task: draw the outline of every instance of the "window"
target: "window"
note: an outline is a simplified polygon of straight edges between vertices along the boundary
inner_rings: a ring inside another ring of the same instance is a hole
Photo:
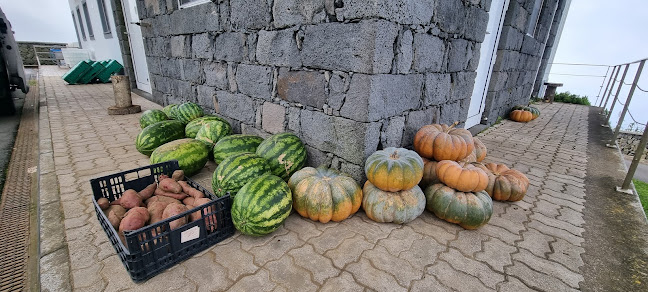
[[[81,15],[79,7],[78,6],[76,10],[77,12],[77,18],[79,26],[80,27],[83,40],[85,41],[87,40],[86,37],[85,30],[83,24]]]
[[[210,0],[177,0],[179,1],[179,5],[181,9],[184,8],[186,8],[194,6],[201,4],[210,2]]]
[[[105,3],[105,0],[97,0],[97,3],[99,10],[100,17],[102,25],[103,32],[105,37],[108,38],[112,37],[112,35],[109,20]]]
[[[75,17],[74,13],[72,10],[71,14],[73,22],[75,29],[76,34],[78,42],[79,42],[79,47],[81,47],[81,41],[80,37],[79,30]]]
[[[543,4],[544,0],[536,0],[531,14],[528,20],[527,31],[527,35],[532,36],[530,37],[535,37],[536,29],[540,18],[540,14]]]
[[[86,2],[82,2],[84,3],[82,4],[85,17],[86,23],[88,30],[88,34],[91,40],[94,40],[94,35],[93,31],[89,14],[87,4]]]

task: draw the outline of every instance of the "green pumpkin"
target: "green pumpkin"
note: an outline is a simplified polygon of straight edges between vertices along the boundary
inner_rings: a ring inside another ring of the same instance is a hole
[[[371,219],[377,222],[391,222],[401,224],[409,222],[420,216],[425,209],[426,199],[420,187],[416,185],[410,189],[397,192],[390,192],[384,191],[376,187],[368,180],[363,187],[363,199],[362,206],[367,216]]]
[[[424,192],[427,201],[426,208],[440,218],[448,222],[455,223],[466,229],[476,229],[486,224],[491,218],[493,211],[492,198],[484,191],[474,193],[457,191],[443,184],[439,183],[427,187]]]

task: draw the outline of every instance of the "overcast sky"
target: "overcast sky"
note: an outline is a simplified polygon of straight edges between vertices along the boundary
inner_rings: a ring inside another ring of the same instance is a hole
[[[648,0],[573,0],[554,62],[561,63],[583,63],[612,65],[629,62],[648,57]],[[0,6],[11,22],[17,40],[28,41],[77,42],[68,1],[64,0],[0,0]],[[579,77],[559,75],[550,75],[550,80],[566,84],[559,91],[568,91],[581,95],[587,95],[594,105],[603,79],[599,77]],[[631,113],[642,123],[648,122],[648,93],[637,91],[631,104]],[[551,73],[595,75],[605,75],[607,67],[588,67],[553,65]],[[640,82],[640,87],[648,90],[648,65]],[[630,70],[625,82],[630,83],[635,74],[637,65],[633,65]],[[627,85],[620,95],[624,101],[627,96]],[[617,104],[615,112],[623,107]],[[614,120],[618,119],[618,114],[613,114]]]

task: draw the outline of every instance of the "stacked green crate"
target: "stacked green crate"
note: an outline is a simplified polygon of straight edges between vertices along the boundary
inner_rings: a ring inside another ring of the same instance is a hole
[[[82,61],[78,63],[69,71],[62,77],[64,81],[68,82],[70,84],[78,84],[80,79],[88,72],[92,69],[91,63],[92,61],[87,60],[89,61]]]
[[[105,67],[99,62],[95,62],[91,65],[91,69],[83,75],[81,79],[79,81],[80,84],[87,84],[91,82],[96,78],[99,73],[105,70]]]
[[[109,60],[105,66],[106,69],[99,73],[97,76],[100,82],[107,83],[111,81],[110,78],[111,75],[118,74],[123,68],[123,67],[118,61],[114,60]]]

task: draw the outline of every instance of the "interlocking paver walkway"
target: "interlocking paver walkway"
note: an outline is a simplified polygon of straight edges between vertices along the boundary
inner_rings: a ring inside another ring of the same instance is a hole
[[[132,282],[98,223],[92,206],[89,179],[149,164],[148,158],[135,150],[134,140],[139,130],[139,115],[109,116],[105,110],[113,104],[112,85],[68,86],[57,76],[44,76],[42,80],[47,107],[41,119],[51,131],[54,168],[63,216],[65,240],[69,257],[70,286],[76,291],[217,291],[221,290],[242,291],[364,291],[437,291],[526,291],[531,290],[564,291],[578,290],[583,279],[584,205],[588,197],[584,187],[587,169],[588,107],[562,104],[540,105],[542,116],[528,124],[505,121],[488,129],[479,136],[488,148],[487,162],[505,163],[525,173],[532,183],[523,201],[512,203],[494,202],[494,214],[489,224],[474,232],[438,219],[428,211],[407,225],[373,223],[362,211],[344,222],[319,224],[292,214],[280,229],[266,237],[256,238],[239,234],[141,284]],[[212,163],[196,179],[204,186],[210,186]],[[133,103],[141,105],[143,110],[161,107],[135,95]]]

